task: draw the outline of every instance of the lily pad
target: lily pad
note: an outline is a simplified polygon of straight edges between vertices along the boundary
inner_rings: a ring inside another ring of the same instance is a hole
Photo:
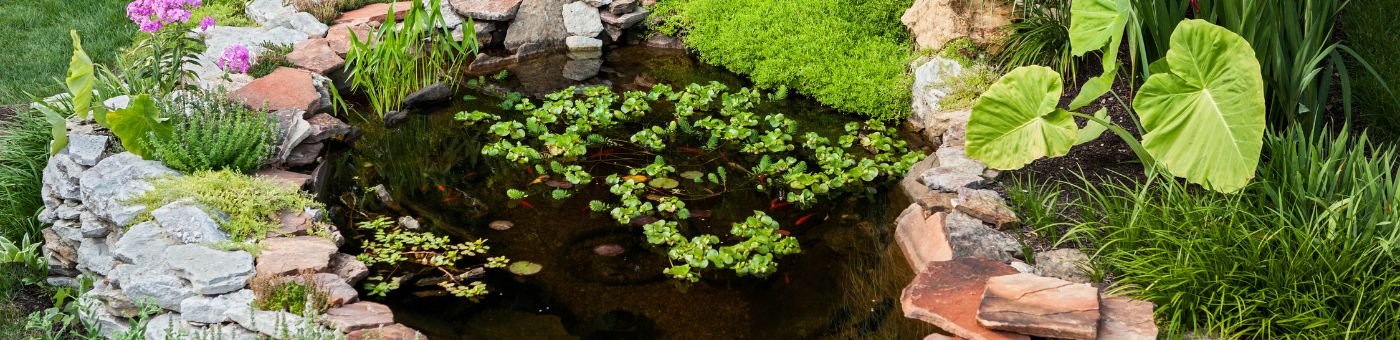
[[[510,272],[518,275],[527,276],[536,274],[542,270],[542,266],[539,264],[527,261],[517,261],[509,265],[508,269]]]
[[[677,180],[669,178],[654,178],[649,184],[654,187],[664,189],[671,189],[675,188],[680,184]]]
[[[682,178],[693,180],[697,180],[703,177],[705,173],[698,171],[687,171],[680,174]]]

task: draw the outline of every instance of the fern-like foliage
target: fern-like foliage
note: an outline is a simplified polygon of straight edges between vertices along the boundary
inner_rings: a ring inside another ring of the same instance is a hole
[[[262,112],[250,110],[239,104],[227,100],[219,93],[202,93],[197,95],[175,96],[164,105],[165,116],[173,118],[175,132],[168,138],[152,138],[153,157],[174,169],[187,173],[209,170],[229,170],[247,173],[258,169],[265,165],[274,147],[275,123]]]
[[[279,224],[279,211],[300,211],[306,208],[323,208],[322,204],[303,193],[272,181],[228,171],[201,171],[188,176],[164,178],[153,181],[154,189],[130,200],[131,203],[145,206],[149,210],[132,223],[138,223],[150,220],[150,211],[180,199],[190,198],[207,207],[227,215],[228,219],[220,227],[235,241],[261,238],[269,232],[276,230]]]

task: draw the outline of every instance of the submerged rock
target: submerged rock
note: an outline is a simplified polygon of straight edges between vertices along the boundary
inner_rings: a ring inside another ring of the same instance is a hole
[[[612,257],[620,255],[624,253],[627,250],[621,246],[617,244],[611,243],[603,244],[593,247],[593,252],[600,256],[608,257]]]
[[[566,39],[566,45],[568,49],[568,56],[572,59],[594,59],[601,58],[603,44],[602,40],[594,38],[575,36],[571,36]]]
[[[499,231],[503,231],[511,229],[514,225],[513,222],[502,220],[497,220],[489,223],[489,227],[494,230]]]
[[[576,81],[581,81],[586,80],[595,76],[599,73],[603,63],[602,59],[571,59],[566,62],[564,66],[563,73],[564,78]]]

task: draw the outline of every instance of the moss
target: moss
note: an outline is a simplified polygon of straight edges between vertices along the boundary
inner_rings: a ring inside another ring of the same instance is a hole
[[[957,110],[970,108],[984,91],[999,79],[1000,74],[990,67],[974,63],[956,78],[952,80],[949,94],[939,100],[939,109],[944,110]]]
[[[279,224],[279,212],[288,210],[299,211],[308,207],[320,208],[322,205],[303,193],[266,179],[258,178],[227,171],[198,172],[188,176],[163,178],[152,181],[154,189],[132,199],[130,203],[146,206],[148,210],[133,223],[138,223],[151,220],[150,211],[180,199],[191,198],[197,202],[227,215],[229,219],[220,227],[236,241],[261,238],[269,232],[276,230]]]

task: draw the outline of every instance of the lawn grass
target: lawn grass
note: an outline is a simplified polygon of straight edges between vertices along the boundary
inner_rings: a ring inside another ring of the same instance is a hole
[[[1348,4],[1341,21],[1347,37],[1347,44],[1365,59],[1381,76],[1391,90],[1400,91],[1400,47],[1400,25],[1395,22],[1395,3],[1377,0],[1353,1]],[[1356,112],[1361,115],[1365,122],[1375,128],[1370,129],[1377,139],[1392,142],[1400,141],[1400,109],[1400,102],[1390,96],[1377,80],[1362,67],[1352,66],[1350,72],[1353,83]]]
[[[124,14],[128,0],[17,0],[0,2],[0,37],[0,60],[3,64],[0,73],[0,103],[7,104],[23,103],[29,100],[25,92],[46,96],[63,90],[56,80],[64,77],[72,50],[68,30],[75,29],[83,38],[84,48],[96,63],[111,64],[115,59],[115,51],[129,44],[135,32],[134,27]]]

